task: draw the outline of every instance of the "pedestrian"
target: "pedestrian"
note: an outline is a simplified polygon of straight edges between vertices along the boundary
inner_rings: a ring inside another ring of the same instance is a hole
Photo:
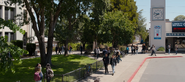
[[[108,58],[110,54],[110,48],[108,46],[107,50]]]
[[[116,62],[115,55],[112,55],[111,60],[110,58],[110,62],[112,69],[112,76],[113,76],[115,72],[114,69],[116,65]]]
[[[145,55],[145,51],[146,47],[145,44],[143,44],[142,49],[142,53],[144,53]]]
[[[133,43],[131,47],[132,54],[134,54],[134,48],[135,50]]]
[[[58,48],[58,46],[55,47],[56,54],[57,54]]]
[[[94,58],[96,58],[96,47],[94,50]]]
[[[61,48],[61,52],[63,55],[64,50],[64,46],[62,46]]]
[[[105,69],[105,74],[109,73],[108,70],[109,58],[108,59],[107,55],[106,53],[104,58],[103,56],[103,60]]]
[[[169,50],[168,54],[170,54],[171,46],[171,44],[169,44],[168,47],[168,52]]]
[[[35,67],[35,69],[34,78],[35,82],[42,82],[43,75],[42,70],[41,64],[38,63]]]
[[[69,53],[71,53],[72,49],[71,45],[69,48]]]
[[[107,49],[105,47],[103,50],[103,55],[104,57],[107,52]]]
[[[61,54],[61,47],[59,47],[59,48],[58,51],[59,49],[59,54]]]
[[[50,64],[48,63],[47,62],[46,69],[46,76],[47,82],[50,82],[51,79],[54,75],[54,73],[52,69],[51,68]]]
[[[80,49],[82,55],[83,48],[81,44]]]
[[[138,53],[138,44],[135,48],[136,52],[137,55]]]
[[[129,51],[129,47],[127,45],[126,49],[126,53],[127,55]]]
[[[98,46],[96,49],[96,55],[97,59],[98,59],[100,52],[100,50]]]
[[[177,53],[178,47],[176,43],[175,48],[176,54],[177,56]]]
[[[156,51],[154,44],[152,47],[152,50],[151,57],[154,53],[155,55],[156,56],[155,50]]]

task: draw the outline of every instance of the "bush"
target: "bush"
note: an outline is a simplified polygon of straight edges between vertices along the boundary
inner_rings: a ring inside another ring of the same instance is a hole
[[[34,43],[27,43],[26,50],[30,52],[29,53],[30,56],[35,52],[36,46]]]
[[[79,50],[80,46],[80,43],[68,43],[68,50],[70,46],[72,47],[72,51],[74,51]]]
[[[159,51],[165,51],[164,47],[160,47],[156,50]]]
[[[119,46],[119,50],[121,51],[125,51],[126,50],[126,46]]]
[[[16,46],[21,48],[22,50],[23,46],[23,41],[21,40],[12,40],[11,43],[12,43]]]

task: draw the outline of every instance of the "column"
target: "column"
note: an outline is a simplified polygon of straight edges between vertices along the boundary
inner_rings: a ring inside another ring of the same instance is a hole
[[[10,42],[11,34],[11,32],[9,32],[8,35],[8,42]]]
[[[5,19],[5,7],[6,6],[2,5],[2,19]],[[3,28],[2,31],[2,36],[5,36],[5,33]]]

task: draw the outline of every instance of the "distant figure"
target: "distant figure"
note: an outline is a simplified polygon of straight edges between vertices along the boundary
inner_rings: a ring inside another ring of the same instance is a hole
[[[127,55],[129,51],[129,47],[127,45],[126,49],[126,53]]]
[[[138,54],[138,45],[136,45],[135,50],[136,50],[136,54]]]
[[[97,60],[99,58],[100,50],[98,46],[96,49],[96,54]]]
[[[154,53],[156,57],[156,55],[155,51],[156,51],[154,44],[151,49],[152,49],[151,57]]]
[[[81,44],[80,49],[82,55],[83,48]]]
[[[71,53],[72,49],[71,45],[69,48],[69,53]]]
[[[55,47],[56,54],[57,54],[58,48],[58,46]]]
[[[104,58],[103,56],[103,60],[105,69],[105,74],[109,73],[108,70],[109,58],[108,59],[107,55],[106,53]]]
[[[135,50],[133,43],[131,47],[132,54],[134,54],[134,50]]]
[[[116,65],[116,62],[115,55],[112,55],[112,58],[110,59],[110,63],[112,67],[112,74],[113,76],[115,72],[114,69]]]
[[[108,46],[107,50],[107,54],[109,58],[110,52],[110,50]]]
[[[96,47],[94,50],[94,56],[96,59]]]
[[[104,57],[106,53],[107,55],[107,49],[105,47],[103,51],[103,55]]]
[[[171,46],[171,44],[169,44],[168,47],[168,52],[169,50],[168,54],[170,54]]]
[[[146,54],[145,53],[146,47],[144,43],[142,46],[142,53]]]
[[[60,55],[61,53],[61,47],[58,47],[59,53]]]
[[[176,44],[175,46],[176,56],[177,54],[178,46]]]

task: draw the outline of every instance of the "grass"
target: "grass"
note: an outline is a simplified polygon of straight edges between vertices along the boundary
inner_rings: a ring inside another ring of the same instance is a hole
[[[62,55],[55,55],[53,56],[52,57],[52,63],[54,66],[52,68],[54,72],[54,74],[64,74],[68,72],[72,71],[76,69],[84,66],[88,64],[90,64],[96,62],[96,60],[83,56],[77,55],[70,55],[66,57]],[[40,58],[35,58],[31,59],[26,59],[21,61],[23,62],[14,64],[15,66],[15,70],[16,72],[14,74],[10,72],[9,72],[4,75],[0,75],[0,82],[14,82],[18,81],[23,82],[34,82],[34,68],[37,63],[40,62]],[[43,69],[42,72],[45,73],[45,68],[41,68]],[[61,80],[60,78],[55,78],[57,79],[59,80],[57,81]],[[54,77],[53,81],[55,81],[55,79]]]

